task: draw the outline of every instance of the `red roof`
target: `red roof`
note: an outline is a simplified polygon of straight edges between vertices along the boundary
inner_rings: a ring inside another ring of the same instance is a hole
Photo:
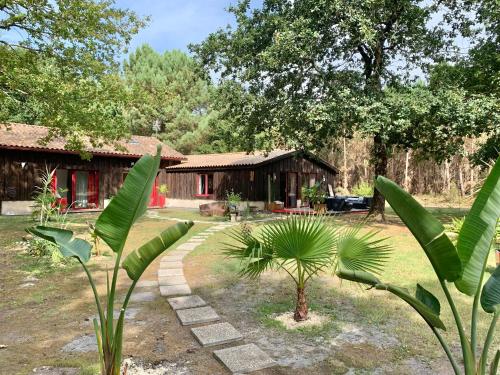
[[[48,135],[49,131],[48,127],[15,123],[10,123],[6,124],[0,124],[0,149],[16,149],[51,152],[78,153],[75,151],[65,149],[66,142],[63,138],[59,137],[54,138],[44,145],[39,142]],[[185,156],[153,137],[140,136],[134,135],[128,140],[119,141],[118,144],[125,150],[118,150],[111,145],[104,145],[95,149],[87,140],[88,147],[84,149],[93,155],[127,157],[140,157],[146,154],[156,154],[156,149],[158,144],[162,144],[162,159],[167,160],[186,160]]]

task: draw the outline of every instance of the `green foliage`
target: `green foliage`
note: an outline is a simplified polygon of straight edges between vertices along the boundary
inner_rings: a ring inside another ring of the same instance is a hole
[[[368,197],[373,196],[374,191],[373,187],[374,186],[367,182],[363,181],[351,189],[352,194],[358,196],[364,196]]]
[[[301,188],[301,192],[303,199],[313,204],[320,204],[324,203],[325,199],[326,199],[327,195],[321,188],[321,184],[320,182],[316,182],[313,186],[310,187],[304,186]]]
[[[288,273],[296,285],[297,291],[297,303],[294,317],[297,321],[307,319],[307,305],[305,293],[305,287],[308,280],[315,276],[321,271],[334,265],[335,255],[339,260],[339,264],[343,264],[346,269],[358,270],[359,269],[380,270],[387,257],[389,249],[381,240],[373,239],[374,234],[359,235],[359,229],[339,231],[335,228],[322,217],[310,216],[303,217],[293,216],[264,226],[258,237],[245,227],[241,230],[232,232],[231,236],[237,244],[228,244],[225,251],[226,256],[241,260],[240,275],[244,277],[257,278],[264,272],[268,270],[282,270]]]
[[[119,375],[122,357],[122,344],[125,312],[132,293],[138,280],[149,264],[187,232],[193,224],[192,222],[179,223],[163,232],[127,256],[122,265],[133,282],[128,290],[121,308],[119,317],[115,325],[114,316],[114,308],[116,293],[116,286],[122,253],[130,230],[136,220],[146,212],[154,180],[160,164],[161,146],[155,157],[146,155],[139,160],[130,171],[122,187],[114,198],[101,214],[96,223],[94,233],[109,245],[116,254],[115,265],[111,282],[107,274],[106,307],[103,309],[93,278],[86,265],[91,255],[92,245],[85,240],[73,237],[73,232],[63,229],[38,226],[28,229],[29,232],[55,244],[63,256],[77,259],[87,274],[89,282],[93,292],[98,313],[98,318],[93,321],[98,347],[101,369],[101,373],[107,375]]]
[[[0,59],[2,66],[0,73],[0,121],[18,121],[51,126],[53,131],[50,136],[62,135],[68,138],[68,149],[82,150],[82,144],[85,135],[96,145],[103,142],[110,143],[128,133],[127,126],[121,115],[125,93],[117,73],[118,67],[116,59],[124,50],[131,38],[145,23],[133,12],[117,8],[111,0],[94,1],[90,0],[74,1],[69,0],[32,2],[21,0],[10,0],[0,5]]]
[[[213,88],[204,76],[198,65],[190,56],[178,50],[167,51],[162,54],[155,51],[148,45],[142,45],[134,52],[130,54],[128,60],[124,62],[124,75],[126,83],[132,93],[131,105],[127,112],[127,116],[132,126],[132,131],[136,134],[155,135],[179,151],[185,153],[217,151],[217,146],[211,147],[214,135],[216,113],[211,109],[211,99]]]
[[[462,90],[448,87],[432,89],[424,84],[412,85],[409,77],[415,68],[426,71],[430,62],[455,57],[453,45],[459,28],[455,26],[464,14],[463,1],[444,2],[432,1],[389,1],[264,0],[261,7],[250,9],[250,1],[240,1],[228,9],[236,17],[236,26],[223,29],[209,35],[205,41],[190,47],[202,65],[219,80],[217,109],[224,120],[232,124],[231,132],[225,132],[230,141],[247,150],[272,149],[285,144],[292,148],[316,150],[330,145],[335,138],[350,136],[357,132],[374,140],[371,160],[377,174],[386,174],[388,153],[394,148],[413,148],[442,158],[457,150],[461,137],[468,133],[471,123],[475,127],[490,126],[498,116],[495,100],[471,97]],[[383,212],[384,204],[376,190],[371,210]]]
[[[162,194],[167,194],[169,191],[168,186],[165,184],[161,184],[159,187],[158,191]]]
[[[236,212],[238,208],[238,206],[242,200],[241,193],[235,193],[233,189],[229,190],[231,191],[226,191],[226,202],[228,209],[229,207],[230,212]]]
[[[380,190],[398,215],[421,245],[433,267],[454,317],[460,339],[465,375],[486,374],[486,366],[489,350],[493,339],[497,321],[500,315],[500,267],[496,268],[486,283],[482,285],[491,246],[495,239],[500,212],[500,159],[498,159],[480,191],[470,211],[463,222],[458,220],[452,225],[452,230],[460,232],[456,246],[450,241],[444,231],[444,226],[399,186],[384,177],[377,177],[376,188]],[[438,329],[445,329],[439,316],[441,310],[439,300],[434,296],[417,284],[415,298],[401,288],[380,282],[374,275],[363,271],[353,271],[341,266],[337,273],[342,278],[370,285],[376,289],[389,291],[402,299],[414,308],[426,321],[436,336],[445,351],[456,374],[461,374],[462,370]],[[450,293],[445,280],[453,281],[458,290],[465,295],[474,296],[470,325],[470,336],[466,335],[463,323],[456,306],[456,302]],[[486,313],[494,314],[481,353],[477,356],[477,326],[479,302]],[[494,374],[498,365],[498,353],[491,363],[490,374]]]

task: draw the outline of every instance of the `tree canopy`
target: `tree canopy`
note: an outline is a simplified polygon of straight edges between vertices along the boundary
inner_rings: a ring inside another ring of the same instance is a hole
[[[329,143],[333,138],[349,135],[356,131],[373,138],[372,161],[376,175],[385,175],[387,171],[387,158],[391,145],[409,147],[414,145],[413,127],[425,123],[417,118],[418,98],[415,90],[422,91],[422,87],[403,89],[403,99],[395,92],[408,82],[414,69],[426,71],[431,64],[455,56],[454,37],[463,25],[459,20],[460,2],[448,2],[454,6],[445,7],[446,2],[423,2],[415,0],[396,1],[298,0],[293,2],[284,0],[265,0],[261,8],[250,10],[248,1],[242,1],[229,9],[236,17],[236,27],[223,29],[209,35],[205,41],[191,48],[207,70],[218,75],[224,101],[221,106],[221,115],[236,126],[235,132],[247,150],[283,146],[317,149]],[[446,104],[445,97],[454,93],[441,93],[430,99],[431,115],[443,117],[441,124],[447,125],[438,104]],[[375,191],[373,211],[381,213],[384,208],[384,199]],[[400,109],[402,99],[411,101],[415,111]],[[447,16],[437,23],[431,21],[443,14]],[[453,108],[443,110],[450,116],[453,112]],[[459,115],[448,119],[462,121]],[[463,98],[452,103],[464,103]],[[396,114],[391,113],[395,106],[398,110]],[[427,140],[432,134],[425,134]]]
[[[129,129],[123,118],[121,108],[126,99],[124,89],[118,77],[118,57],[125,49],[132,36],[145,24],[145,20],[128,10],[116,8],[113,0],[74,0],[40,1],[8,0],[0,3],[0,95],[0,122],[21,120],[35,124],[43,124],[52,127],[52,135],[61,135],[69,138],[68,148],[81,148],[81,137],[84,133],[92,142],[111,142],[127,134]]]
[[[181,152],[188,153],[218,151],[220,147],[214,139],[214,134],[216,114],[211,107],[211,100],[214,88],[210,85],[197,63],[185,53],[177,50],[167,51],[162,54],[155,51],[148,45],[143,45],[130,55],[128,60],[124,62],[124,75],[127,87],[131,90],[131,102],[127,114],[133,132],[139,134],[150,135],[154,134]]]

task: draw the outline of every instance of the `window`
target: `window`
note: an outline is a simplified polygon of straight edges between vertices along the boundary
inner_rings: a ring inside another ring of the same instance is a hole
[[[316,183],[316,173],[302,173],[302,187],[311,187],[315,185]]]
[[[97,208],[99,204],[99,184],[98,171],[71,170],[71,182],[72,208],[77,209],[82,209]]]
[[[197,179],[197,189],[196,196],[207,196],[213,194],[213,174],[198,174]]]

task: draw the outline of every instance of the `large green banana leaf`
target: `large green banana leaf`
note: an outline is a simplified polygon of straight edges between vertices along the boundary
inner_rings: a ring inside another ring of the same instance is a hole
[[[462,292],[468,295],[474,295],[480,287],[480,282],[489,253],[491,246],[491,242],[495,234],[496,230],[497,221],[500,216],[500,157],[493,168],[482,187],[469,213],[466,217],[459,235],[457,245],[458,254],[464,267],[462,275],[460,279],[455,281],[456,287]]]
[[[446,328],[439,316],[439,308],[437,308],[436,303],[439,305],[437,298],[420,286],[417,287],[417,293],[416,297],[412,296],[408,291],[402,288],[389,284],[380,283],[374,275],[364,271],[355,271],[343,269],[339,269],[336,273],[338,277],[349,280],[370,285],[379,290],[384,290],[388,291],[402,299],[415,309],[423,318],[427,323],[436,328],[446,330]]]
[[[483,310],[489,313],[493,313],[500,309],[500,266],[497,266],[495,270],[490,277],[483,287],[480,300]]]
[[[147,209],[150,198],[151,191],[159,168],[161,156],[161,145],[158,148],[156,156],[146,155],[141,158],[129,172],[122,187],[106,208],[101,214],[95,224],[95,233],[106,242],[114,252],[120,252],[123,248],[129,232],[132,226],[137,219],[144,214]]]
[[[57,245],[61,253],[65,257],[77,257],[82,263],[86,263],[90,259],[91,253],[92,245],[83,239],[73,237],[73,232],[69,230],[42,226],[27,228],[27,232],[28,232],[53,243]]]
[[[380,175],[376,181],[376,187],[383,195],[397,214],[406,225],[420,244],[431,263],[438,277],[442,280],[455,281],[460,277],[462,270],[462,266],[455,247],[445,233],[445,229],[441,222],[432,215],[409,194],[392,181]]]
[[[165,230],[158,236],[149,241],[128,255],[121,265],[127,272],[130,279],[137,281],[148,266],[153,260],[185,234],[193,225],[193,221],[188,221],[190,222],[178,223]]]

